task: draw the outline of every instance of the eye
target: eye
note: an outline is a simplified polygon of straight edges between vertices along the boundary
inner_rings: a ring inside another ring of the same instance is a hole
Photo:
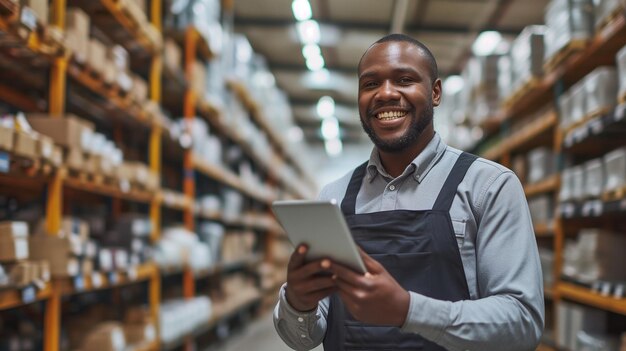
[[[364,89],[373,88],[377,86],[376,82],[374,81],[366,81],[361,84],[361,88]]]
[[[408,77],[404,76],[406,77],[402,77],[398,80],[400,84],[409,84],[415,81],[413,80],[415,79],[410,78],[412,77]]]

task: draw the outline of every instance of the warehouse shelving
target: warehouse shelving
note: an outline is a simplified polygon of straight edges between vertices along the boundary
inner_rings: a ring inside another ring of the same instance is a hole
[[[50,282],[43,283],[43,287],[37,288],[30,286],[19,289],[14,289],[0,290],[0,311],[3,310],[22,306],[40,301],[47,300],[52,295],[52,286]]]
[[[539,146],[552,150],[557,160],[557,170],[563,167],[563,161],[568,157],[581,161],[600,156],[618,147],[626,145],[624,134],[626,127],[624,120],[626,105],[617,97],[618,106],[610,111],[597,111],[570,127],[564,128],[555,109],[556,99],[562,92],[599,66],[614,65],[614,58],[618,50],[626,45],[626,19],[624,13],[619,13],[607,24],[579,51],[573,53],[541,78],[535,78],[528,88],[504,101],[496,115],[489,118],[481,125],[490,144],[484,143],[477,148],[484,157],[497,161],[508,167],[513,167],[513,158]],[[534,228],[538,244],[551,246],[554,253],[554,262],[552,270],[553,286],[544,288],[545,301],[550,303],[547,308],[547,313],[557,317],[557,307],[561,301],[566,300],[618,314],[626,315],[626,299],[605,296],[586,287],[565,281],[561,275],[565,240],[577,230],[588,227],[613,228],[613,224],[626,210],[626,192],[614,192],[582,201],[559,202],[558,195],[562,187],[560,173],[549,174],[542,180],[533,184],[523,184],[527,198],[548,194],[555,200],[554,220],[548,223],[535,223]],[[540,350],[547,349],[558,350],[553,341],[548,340],[540,346]],[[548,325],[546,334],[550,340],[550,330],[556,330],[561,321],[555,318],[554,325]],[[522,125],[519,129],[514,129],[515,125]]]
[[[22,160],[11,154],[12,164],[9,174],[0,174],[0,183],[45,194],[46,230],[51,233],[58,233],[66,204],[79,198],[105,202],[111,199],[115,209],[119,200],[147,205],[153,227],[152,240],[159,240],[163,209],[183,213],[186,226],[193,230],[195,221],[204,218],[220,222],[230,227],[249,229],[266,233],[262,240],[270,241],[285,235],[269,212],[250,212],[237,219],[225,218],[220,214],[203,215],[195,212],[195,179],[189,176],[196,170],[241,193],[248,199],[266,205],[288,192],[294,197],[308,196],[300,185],[284,179],[275,170],[276,162],[285,163],[303,173],[296,157],[290,156],[284,143],[265,121],[259,122],[260,110],[257,104],[250,115],[274,143],[277,153],[269,158],[261,157],[235,127],[228,125],[222,112],[210,103],[197,98],[189,86],[190,58],[185,65],[186,77],[163,67],[158,47],[145,31],[117,1],[55,0],[51,2],[51,28],[63,29],[67,6],[76,6],[92,14],[96,9],[99,15],[94,18],[94,26],[114,43],[123,45],[130,53],[132,67],[148,67],[151,100],[164,106],[177,105],[184,116],[190,117],[197,114],[206,119],[218,133],[241,147],[248,158],[268,175],[269,181],[261,189],[247,185],[241,177],[225,167],[198,162],[190,149],[182,146],[163,131],[163,126],[141,106],[131,100],[117,88],[108,85],[87,66],[76,61],[71,52],[50,38],[39,37],[38,31],[32,31],[28,40],[18,41],[22,49],[38,61],[37,73],[27,72],[33,68],[30,61],[15,59],[15,64],[23,66],[25,86],[20,89],[0,82],[0,99],[27,112],[47,112],[54,116],[73,110],[112,127],[115,136],[140,129],[146,138],[148,164],[153,172],[161,173],[163,164],[177,158],[181,160],[182,190],[161,188],[156,191],[149,191],[134,187],[126,188],[107,179],[45,164],[38,160]],[[182,274],[184,297],[196,295],[194,280],[215,279],[222,273],[256,265],[271,258],[265,252],[240,261],[220,263],[210,270],[195,276],[188,267],[176,270],[159,269],[152,263],[113,273],[96,272],[74,278],[54,278],[40,289],[33,286],[0,291],[0,310],[18,307],[37,301],[44,301],[44,351],[56,351],[60,347],[62,311],[61,299],[68,296],[95,291],[113,290],[126,285],[147,283],[148,301],[153,319],[158,321],[162,277],[173,274]],[[250,291],[248,295],[215,302],[216,312],[205,331],[258,303],[262,299],[260,291]],[[184,31],[168,32],[187,52],[204,60],[214,57],[206,41],[194,27]],[[0,32],[14,36],[13,25],[18,18],[0,11]],[[161,31],[161,1],[150,1],[151,24]],[[135,349],[142,350],[167,349],[167,345],[154,342]],[[181,343],[189,345],[195,335],[184,337]]]
[[[587,288],[570,283],[561,282],[556,285],[556,294],[560,297],[604,310],[624,315],[626,315],[626,298],[616,298],[608,296],[604,296]]]

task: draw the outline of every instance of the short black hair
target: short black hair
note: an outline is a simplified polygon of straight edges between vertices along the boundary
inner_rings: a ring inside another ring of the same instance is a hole
[[[425,44],[414,38],[404,34],[398,33],[394,33],[385,36],[378,40],[369,47],[362,56],[359,62],[358,67],[360,72],[360,67],[362,59],[373,46],[377,44],[388,42],[406,42],[411,44],[417,47],[424,55],[428,62],[429,66],[429,72],[433,83],[438,77],[439,79],[438,69],[435,57]]]

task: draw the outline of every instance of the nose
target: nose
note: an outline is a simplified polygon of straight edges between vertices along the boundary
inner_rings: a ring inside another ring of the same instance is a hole
[[[388,80],[385,80],[381,85],[378,91],[377,90],[376,98],[379,100],[383,101],[396,100],[400,98],[400,95],[398,91],[392,81]]]

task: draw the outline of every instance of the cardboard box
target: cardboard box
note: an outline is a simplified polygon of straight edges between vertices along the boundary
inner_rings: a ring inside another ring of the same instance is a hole
[[[80,149],[76,148],[71,148],[68,152],[66,156],[65,163],[70,169],[77,171],[84,171],[85,161],[83,153]]]
[[[28,133],[20,132],[16,131],[14,135],[14,150],[13,150],[16,155],[32,159],[38,158],[38,154],[37,149],[38,142],[37,138],[33,135]]]
[[[608,112],[616,103],[616,99],[618,92],[618,81],[616,67],[603,66],[595,69],[584,78],[585,94],[585,114],[586,116],[603,111]]]
[[[80,63],[85,63],[87,59],[89,48],[90,19],[88,15],[79,8],[71,7],[66,10],[66,22],[65,35],[67,44],[74,54],[75,59]]]
[[[65,147],[82,149],[84,145],[84,139],[88,139],[88,135],[92,134],[95,127],[92,123],[79,118],[74,115],[70,114],[60,117],[52,116],[44,114],[27,114],[26,116],[29,123],[34,130],[44,135],[51,137],[55,143]]]
[[[54,166],[59,167],[63,164],[63,149],[59,146],[54,145],[51,160],[51,162]]]
[[[137,75],[132,76],[133,80],[133,84],[132,93],[135,98],[135,101],[142,103],[148,99],[148,85],[146,81],[144,79]]]
[[[126,349],[126,342],[123,329],[120,323],[116,322],[106,322],[98,325],[86,335],[82,345],[82,350],[115,351],[122,351]]]
[[[622,188],[622,187],[626,186],[626,146],[612,151],[603,156],[603,160],[605,171],[605,176],[606,178],[604,182],[605,186],[605,191],[610,191]]]
[[[206,70],[204,64],[196,60],[193,64],[192,71],[193,73],[191,79],[191,87],[196,94],[201,98],[203,98],[205,93],[206,83]]]
[[[26,286],[39,279],[38,266],[36,262],[26,261],[22,261],[14,264],[10,264],[6,266],[9,278],[10,283],[14,286],[18,287],[22,287]]]
[[[23,237],[19,238],[0,238],[0,262],[11,262],[19,260],[26,259],[29,257],[29,247],[27,238]]]
[[[45,25],[49,24],[48,23],[48,0],[22,0],[22,5],[27,6],[34,12],[36,16],[38,21]]]
[[[49,137],[41,134],[37,136],[38,141],[37,146],[38,157],[49,163],[53,163],[54,159],[54,141]]]
[[[63,217],[61,225],[61,229],[65,235],[72,235],[77,236],[82,243],[86,243],[89,239],[89,235],[90,231],[89,225],[84,221],[77,218],[71,217]]]
[[[84,254],[84,245],[78,237],[73,235],[65,235],[61,236],[45,235],[33,235],[29,237],[28,244],[32,259],[48,259],[54,256],[65,256],[70,257],[75,255],[78,256]]]
[[[182,69],[182,54],[181,50],[178,45],[174,40],[170,39],[166,39],[164,42],[164,63],[167,68],[174,72]]]
[[[103,73],[103,79],[105,83],[109,85],[113,85],[117,83],[118,69],[115,64],[111,60],[107,58],[105,62],[105,65]]]
[[[153,342],[156,338],[156,330],[153,324],[124,324],[124,330],[126,342],[130,345],[139,344],[149,342]]]
[[[98,40],[94,38],[89,38],[88,50],[87,63],[91,69],[98,73],[102,75],[103,74],[106,61],[105,60],[107,49],[103,43]]]
[[[27,222],[13,221],[2,221],[0,224],[0,239],[6,239],[25,238],[29,235],[28,226]]]
[[[13,129],[2,126],[0,126],[0,150],[9,151],[13,150],[14,135],[14,131]]]

